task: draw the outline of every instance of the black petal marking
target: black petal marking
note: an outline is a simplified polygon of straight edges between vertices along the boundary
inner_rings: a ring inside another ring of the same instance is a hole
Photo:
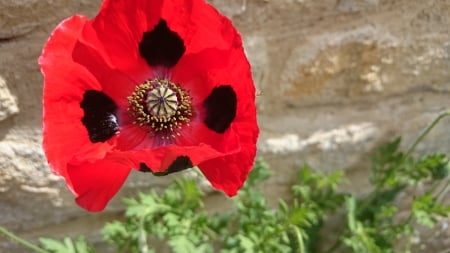
[[[173,67],[177,63],[184,53],[185,49],[184,42],[177,33],[170,30],[167,25],[166,21],[161,18],[159,22],[152,31],[146,32],[143,35],[142,41],[139,44],[139,50],[140,54],[147,62],[151,66],[156,66],[161,65],[167,67]]]
[[[172,173],[178,172],[187,169],[194,167],[189,157],[187,156],[178,156],[172,163],[165,172],[154,172],[144,163],[140,163],[140,166],[139,171],[144,172],[150,172],[155,176],[165,176]]]
[[[149,172],[153,172],[152,171],[145,163],[140,163],[139,171],[141,172],[145,172],[145,173]]]
[[[223,85],[213,89],[211,93],[204,102],[204,106],[206,109],[206,117],[204,121],[207,127],[214,131],[218,133],[224,133],[229,127],[235,118],[236,114],[237,104],[237,97],[235,92],[231,86],[227,85]]]
[[[80,105],[84,112],[84,115],[82,119],[82,124],[86,127],[91,143],[104,142],[111,138],[119,129],[116,116],[117,107],[113,100],[103,93],[99,91],[93,90],[89,90],[84,93],[83,99]]]

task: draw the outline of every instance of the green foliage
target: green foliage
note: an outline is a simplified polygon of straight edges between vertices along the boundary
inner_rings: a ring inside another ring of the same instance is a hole
[[[198,211],[203,206],[202,199],[203,193],[198,189],[195,181],[191,179],[176,180],[164,193],[160,194],[153,192],[146,194],[140,194],[137,199],[126,199],[125,202],[127,209],[125,214],[126,222],[120,222],[116,221],[106,225],[103,231],[106,239],[116,244],[120,250],[124,250],[127,252],[154,252],[148,245],[149,240],[157,241],[158,240],[167,239],[169,245],[171,245],[174,252],[207,252],[211,247],[208,243],[209,236],[203,233],[208,229],[207,213]]]
[[[75,241],[70,238],[66,238],[61,242],[56,240],[43,238],[40,239],[40,242],[45,249],[50,253],[94,253],[94,251],[92,247],[88,245],[84,238],[82,236],[75,240]]]
[[[223,253],[246,252],[306,252],[304,241],[312,231],[318,232],[319,224],[322,223],[327,213],[335,211],[343,200],[342,196],[334,191],[339,183],[342,175],[338,173],[327,175],[313,172],[308,166],[299,172],[300,183],[293,186],[294,203],[290,206],[284,201],[280,200],[278,209],[274,209],[269,206],[262,192],[256,186],[269,178],[270,172],[266,164],[258,160],[245,185],[237,197],[233,198],[234,207],[231,211],[219,214],[209,215],[202,208],[202,194],[192,179],[184,179],[177,181],[163,193],[159,195],[154,192],[147,194],[142,194],[136,199],[127,199],[126,222],[110,222],[103,230],[106,239],[118,246],[119,250],[129,252],[149,252],[153,250],[149,245],[149,241],[164,240],[173,252],[219,252]]]
[[[399,151],[400,139],[397,139],[380,148],[374,157],[373,161],[371,182],[375,188],[365,198],[357,199],[353,195],[347,199],[346,209],[347,213],[347,226],[344,230],[342,240],[353,252],[411,252],[411,245],[405,245],[403,249],[394,249],[394,247],[401,239],[406,240],[419,233],[416,226],[411,225],[417,223],[432,228],[436,223],[436,216],[447,216],[450,211],[450,206],[441,203],[437,197],[444,192],[437,193],[436,189],[442,184],[447,184],[444,180],[448,174],[448,160],[446,156],[441,154],[435,154],[415,159]],[[408,217],[401,219],[400,211],[396,204],[399,194],[407,189],[410,195],[415,196],[410,205],[408,212]],[[427,187],[424,185],[432,185]]]
[[[362,197],[339,191],[339,186],[345,182],[344,174],[340,171],[328,174],[316,171],[306,165],[299,171],[296,182],[291,188],[292,198],[288,201],[279,199],[277,209],[270,206],[259,186],[271,176],[267,164],[258,159],[250,174],[246,184],[235,198],[231,199],[234,208],[215,214],[210,214],[204,209],[203,198],[204,194],[193,179],[185,178],[176,181],[162,193],[150,192],[124,201],[127,207],[124,221],[114,221],[107,224],[102,231],[105,239],[117,247],[119,252],[153,253],[162,245],[175,253],[261,253],[270,252],[293,253],[347,252],[362,253],[398,253],[411,251],[411,245],[398,243],[407,240],[420,233],[413,224],[420,224],[432,229],[436,224],[438,216],[447,216],[450,211],[450,206],[443,204],[440,198],[448,191],[446,180],[450,166],[448,158],[442,154],[432,154],[415,159],[400,150],[400,138],[379,148],[373,157],[370,181],[374,189],[367,195]],[[94,253],[93,249],[81,237],[75,241],[67,238],[61,242],[49,239],[41,239],[42,247],[52,253]],[[331,215],[338,216],[342,215],[344,222],[339,230],[332,232],[337,234],[337,241],[327,248],[322,239],[325,226]],[[407,211],[408,215],[399,216],[400,210],[397,205],[398,195],[406,190],[414,196]]]
[[[449,190],[448,177],[450,170],[450,163],[446,154],[432,154],[416,158],[411,155],[418,144],[443,117],[450,115],[449,111],[438,117],[418,138],[405,153],[400,148],[400,137],[379,148],[372,158],[370,183],[373,189],[363,196],[357,194],[339,191],[340,187],[345,182],[344,174],[340,171],[328,174],[316,171],[306,165],[299,170],[296,182],[291,187],[292,198],[288,200],[279,200],[277,207],[270,206],[260,187],[270,176],[270,169],[261,159],[257,161],[245,185],[236,197],[231,199],[232,207],[219,213],[211,214],[204,209],[203,194],[193,179],[184,178],[176,181],[162,193],[152,192],[125,200],[126,209],[124,221],[112,221],[103,228],[104,238],[116,247],[119,252],[144,253],[154,253],[158,248],[165,247],[176,253],[264,253],[268,252],[283,253],[327,253],[338,252],[361,253],[408,253],[413,251],[412,239],[420,234],[419,227],[431,229],[435,227],[439,217],[447,217],[450,211],[450,206],[441,201]],[[73,241],[66,237],[62,242],[50,239],[41,239],[42,250],[29,244],[1,227],[0,232],[27,247],[41,253],[94,253],[93,248],[89,246],[83,238]],[[330,219],[343,221],[340,227],[331,231],[327,224]],[[334,234],[336,239],[335,243],[323,240],[323,234]],[[409,202],[401,200],[400,193],[412,197]],[[402,207],[398,206],[403,201]]]

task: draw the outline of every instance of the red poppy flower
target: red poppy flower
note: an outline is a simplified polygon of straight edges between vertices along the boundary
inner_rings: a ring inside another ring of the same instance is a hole
[[[44,78],[43,113],[43,146],[51,168],[65,178],[79,205],[90,211],[101,211],[123,184],[132,169],[160,176],[197,166],[214,187],[231,196],[242,186],[252,166],[256,151],[256,142],[259,131],[256,120],[255,93],[250,67],[243,50],[241,37],[228,19],[202,0],[105,0],[99,13],[92,21],[77,15],[67,19],[57,26],[45,46],[39,61]]]

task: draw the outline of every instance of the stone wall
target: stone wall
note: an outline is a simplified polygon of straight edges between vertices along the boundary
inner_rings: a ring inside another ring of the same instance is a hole
[[[233,20],[242,33],[248,55],[253,66],[254,76],[259,92],[258,103],[260,127],[262,131],[258,151],[271,165],[275,175],[267,184],[267,195],[272,197],[285,196],[296,169],[305,163],[324,171],[343,169],[353,182],[345,187],[360,192],[367,190],[367,168],[368,156],[380,143],[401,134],[406,146],[437,115],[450,107],[450,0],[440,0],[211,0],[213,4]],[[96,239],[103,222],[118,216],[123,209],[119,198],[141,190],[147,190],[153,187],[163,188],[172,178],[139,177],[137,173],[132,175],[124,188],[104,213],[98,214],[87,213],[74,205],[72,197],[62,180],[49,172],[41,147],[41,100],[42,80],[37,62],[42,47],[52,29],[65,17],[78,13],[93,17],[99,8],[100,0],[0,0],[0,214],[0,224],[28,239],[35,239],[40,236],[58,236],[84,234]],[[434,151],[450,152],[450,136],[446,120],[419,147],[419,152]],[[25,252],[20,248],[0,237],[0,252]],[[221,195],[211,194],[207,203],[211,210],[221,209]]]

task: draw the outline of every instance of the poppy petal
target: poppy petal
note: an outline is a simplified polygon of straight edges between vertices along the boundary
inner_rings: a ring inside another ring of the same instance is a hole
[[[169,29],[165,20],[161,19],[157,25],[150,31],[144,33],[141,41],[139,44],[139,50],[140,54],[147,62],[151,66],[163,66],[168,68],[172,67],[177,63],[184,53],[186,49],[184,45],[183,40],[174,32]]]
[[[147,38],[146,34],[150,34],[164,25],[181,39],[176,44],[182,43],[186,49],[186,53],[196,53],[208,48],[228,49],[234,37],[236,32],[229,19],[217,12],[213,7],[202,0],[178,0],[166,1],[160,0],[146,1],[108,0],[103,3],[99,13],[83,33],[82,43],[94,43],[89,39],[95,34],[106,53],[105,54],[113,64],[126,73],[134,76],[143,71],[142,67],[144,60],[141,50],[137,50],[136,45],[140,45]],[[168,59],[157,57],[156,63],[161,63],[162,66],[169,67],[173,66],[175,61],[170,58],[177,58],[184,53],[183,47],[170,43],[157,51]],[[163,48],[169,47],[178,53],[173,53]],[[155,65],[155,61],[150,61],[150,65]],[[95,43],[96,48],[100,45]]]
[[[84,93],[83,98],[80,105],[84,112],[84,115],[81,121],[82,121],[88,132],[91,143],[104,142],[111,138],[119,131],[119,127],[116,114],[118,108],[117,107],[113,100],[103,93],[98,91],[93,90],[89,90]]]
[[[80,16],[74,16],[61,22],[54,31],[47,42],[39,59],[39,63],[44,77],[43,114],[43,146],[48,160],[52,169],[57,173],[65,177],[67,176],[66,168],[69,161],[82,157],[87,160],[102,158],[113,146],[112,142],[99,143],[94,145],[90,142],[87,131],[81,121],[84,113],[80,105],[86,90],[93,89],[99,89],[100,85],[94,77],[82,66],[72,61],[71,53],[75,45],[76,40],[87,21],[86,17]]]
[[[256,152],[256,146],[259,130],[256,121],[255,107],[250,107],[247,112],[245,120],[241,119],[238,121],[233,123],[232,129],[235,128],[238,132],[240,147],[240,151],[237,153],[221,157],[207,161],[198,165],[199,168],[214,188],[221,190],[229,196],[234,196],[243,185],[253,165]]]
[[[235,145],[239,145],[239,140],[233,141],[239,133],[232,131],[233,135],[228,130],[233,122],[240,121],[246,122],[255,126],[254,132],[258,132],[255,115],[255,90],[251,75],[250,66],[243,52],[242,44],[238,34],[236,34],[235,42],[231,50],[206,49],[199,53],[185,55],[171,72],[171,79],[178,83],[182,83],[191,94],[193,98],[193,105],[199,118],[201,124],[194,120],[189,128],[184,130],[181,139],[185,136],[188,140],[179,144],[189,143],[189,140],[195,140],[200,143],[202,142],[223,151],[229,147]],[[233,146],[230,150],[237,150]]]
[[[226,49],[230,48],[230,43],[234,38],[236,31],[229,19],[221,14],[214,8],[203,0],[174,0],[170,1],[164,1],[160,15],[162,19],[166,20],[169,28],[177,33],[184,40],[184,44],[186,47],[186,54],[197,53],[207,48]]]
[[[230,131],[235,131],[239,139],[240,152],[201,163],[199,167],[206,177],[214,187],[223,191],[230,196],[235,195],[244,182],[253,165],[254,159],[256,152],[256,143],[259,132],[256,116],[255,95],[255,90],[249,64],[246,58],[239,38],[233,45],[233,49],[229,51],[229,59],[227,67],[211,69],[208,73],[209,82],[217,84],[217,88],[213,89],[210,96],[205,99],[205,107],[209,104],[214,105],[209,107],[212,112],[219,113],[208,118],[208,112],[205,117],[205,123],[208,128],[219,133],[226,133]],[[234,96],[229,92],[232,88],[236,97],[236,112],[233,120],[229,111],[231,106],[224,108],[215,104],[219,102],[207,102],[211,97],[218,101],[224,97],[229,101],[234,102]],[[214,95],[217,89],[224,89],[222,94]]]
[[[141,57],[138,46],[142,39],[144,33],[152,29],[160,20],[160,11],[163,1],[159,0],[151,1],[105,0],[102,5],[101,9],[97,16],[86,26],[80,39],[82,43],[87,45],[100,51],[102,56],[110,63],[124,73],[135,78],[140,77],[140,79],[135,81],[141,82],[145,80],[145,73],[149,73],[149,67],[144,58]]]
[[[178,156],[169,166],[166,171],[160,172],[153,172],[151,168],[148,167],[145,163],[141,163],[139,169],[139,171],[144,172],[151,172],[156,176],[165,176],[169,174],[179,172],[183,170],[191,168],[194,166],[192,162],[188,156]]]
[[[236,45],[234,49],[229,51],[230,59],[228,62],[228,66],[222,69],[211,69],[208,73],[209,82],[216,84],[216,87],[210,91],[210,95],[204,100],[204,106],[213,113],[217,112],[221,116],[214,116],[214,119],[219,122],[209,122],[207,126],[219,126],[216,130],[221,130],[217,132],[223,132],[227,125],[230,126],[235,123],[246,123],[253,124],[255,127],[254,131],[258,132],[256,117],[255,99],[256,93],[252,78],[250,66],[248,61],[241,46]],[[217,102],[209,102],[210,99],[218,100],[224,98],[225,98],[230,107],[234,105],[234,100],[236,97],[236,111],[234,119],[230,125],[228,121],[233,118],[232,111],[233,110],[220,107]],[[205,114],[205,121],[208,121],[209,114]],[[218,89],[221,90],[220,94],[216,94]]]
[[[210,94],[204,101],[204,106],[206,109],[206,113],[204,121],[208,128],[218,133],[224,133],[229,127],[235,118],[236,114],[237,100],[236,94],[232,87],[228,85],[220,85],[222,86],[215,87]]]
[[[130,75],[119,70],[109,62],[108,57],[101,45],[94,45],[88,44],[79,40],[75,45],[73,49],[72,56],[73,60],[84,67],[97,79],[100,86],[99,90],[100,90],[113,99],[120,108],[124,108],[128,106],[127,96],[131,94],[138,83],[140,82],[135,80],[140,78]],[[90,35],[90,41],[97,41],[96,35]],[[84,28],[83,32],[90,29],[88,23]],[[150,73],[150,71],[145,65],[144,72]],[[147,76],[142,78],[146,80]]]
[[[180,157],[184,157],[188,158],[191,164],[195,166],[205,161],[226,155],[226,154],[220,152],[208,145],[204,144],[200,144],[195,146],[188,146],[170,145],[158,148],[137,150],[121,151],[120,154],[123,154],[133,165],[133,169],[140,169],[143,162],[153,173],[162,173],[167,172],[172,164]],[[237,149],[234,153],[238,151]]]
[[[242,146],[242,151],[237,154],[227,156],[207,161],[198,165],[199,168],[214,188],[221,190],[230,197],[236,195],[238,190],[242,187],[253,165],[254,159],[256,152],[256,146],[251,144]]]
[[[110,200],[118,191],[124,183],[130,172],[129,165],[116,162],[116,161],[107,158],[90,163],[84,163],[75,165],[69,165],[68,170],[68,177],[67,181],[76,197],[77,204],[89,211],[97,212],[98,211],[102,211]]]
[[[182,84],[190,93],[193,99],[192,103],[195,108],[201,107],[206,98],[214,88],[216,84],[210,81],[208,74],[211,71],[215,69],[223,69],[229,66],[229,50],[221,50],[214,48],[209,48],[197,53],[185,54],[175,66],[170,70],[170,79],[176,83]]]

